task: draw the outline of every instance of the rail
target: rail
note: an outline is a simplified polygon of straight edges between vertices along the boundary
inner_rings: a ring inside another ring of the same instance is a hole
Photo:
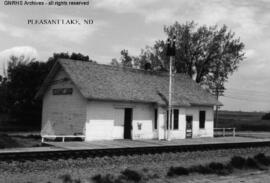
[[[225,137],[226,136],[233,136],[234,138],[235,134],[236,128],[214,128],[214,137],[218,137],[221,136]]]
[[[62,159],[64,160],[72,158],[72,159],[93,157],[116,156],[121,156],[149,154],[157,154],[172,152],[182,152],[203,151],[234,148],[240,148],[263,147],[270,147],[270,141],[254,141],[252,142],[225,143],[209,144],[204,144],[182,145],[170,145],[158,146],[136,147],[132,148],[128,147],[115,148],[109,149],[103,148],[105,149],[73,149],[75,150],[67,149],[60,149],[39,151],[26,151],[0,152],[0,162],[3,161],[8,162],[19,161],[26,162],[24,161],[47,160],[57,160]]]

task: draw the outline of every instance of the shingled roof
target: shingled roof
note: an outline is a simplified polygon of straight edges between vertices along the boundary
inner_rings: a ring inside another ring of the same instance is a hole
[[[65,59],[59,59],[49,75],[48,76],[40,90],[37,94],[37,96],[42,96],[57,71],[62,67],[64,71],[65,71],[84,97],[88,99],[102,100],[121,101],[156,103],[162,105],[167,105],[168,88],[169,80],[168,73],[160,73],[135,69],[105,65],[89,62]],[[211,94],[202,88],[188,76],[184,74],[174,74],[173,83],[172,106],[179,106],[204,105],[208,106],[221,105],[221,103]]]

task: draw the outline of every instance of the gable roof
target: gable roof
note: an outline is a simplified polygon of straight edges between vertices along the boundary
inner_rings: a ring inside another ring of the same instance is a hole
[[[68,75],[84,97],[88,99],[102,100],[123,101],[137,102],[156,103],[162,105],[167,105],[169,78],[167,73],[160,73],[149,71],[105,65],[89,62],[65,59],[59,59],[50,72],[36,96],[37,97],[43,96],[50,82],[61,67]],[[172,97],[172,106],[207,105],[205,106],[222,105],[214,96],[202,88],[188,76],[184,74],[174,74],[173,80]]]

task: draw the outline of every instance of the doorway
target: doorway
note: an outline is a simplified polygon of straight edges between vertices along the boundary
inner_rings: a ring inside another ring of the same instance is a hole
[[[186,138],[192,138],[192,130],[193,116],[191,115],[187,115],[186,118]]]
[[[124,115],[124,139],[132,139],[132,132],[131,134],[132,130],[132,108],[125,108]]]

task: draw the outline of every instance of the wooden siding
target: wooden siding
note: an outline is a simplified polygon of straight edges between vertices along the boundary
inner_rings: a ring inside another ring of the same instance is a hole
[[[86,99],[84,99],[74,84],[69,80],[63,78],[68,78],[67,74],[62,70],[60,70],[54,79],[51,85],[49,86],[43,99],[42,124],[42,129],[41,133],[45,135],[66,135],[83,134],[86,120]],[[53,95],[52,90],[57,88],[72,88],[73,90],[72,95]]]

